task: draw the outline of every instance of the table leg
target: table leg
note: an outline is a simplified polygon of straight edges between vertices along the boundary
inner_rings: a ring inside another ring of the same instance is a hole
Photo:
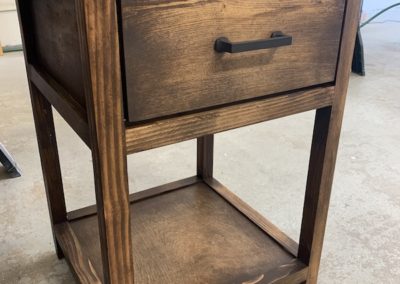
[[[35,86],[31,83],[31,98],[34,118],[41,162],[49,210],[54,241],[56,247],[56,251],[59,258],[63,258],[63,254],[58,244],[54,232],[54,226],[67,220],[66,208],[64,194],[60,164],[53,118],[52,108],[50,104]]]
[[[213,166],[214,144],[214,135],[206,135],[208,136],[201,137],[197,139],[197,175],[202,178],[204,179],[213,177]]]

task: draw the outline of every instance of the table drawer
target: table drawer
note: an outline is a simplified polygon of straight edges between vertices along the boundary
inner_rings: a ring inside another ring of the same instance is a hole
[[[247,0],[216,0],[212,1],[190,0],[169,1],[165,0],[121,0],[122,27],[125,67],[126,99],[129,121],[133,122],[211,107],[290,90],[331,82],[335,81],[335,76],[345,4],[346,0]],[[216,51],[215,42],[222,38],[227,38],[233,45],[225,44],[225,51],[235,51],[239,53]],[[271,38],[272,33],[279,32],[289,37]]]

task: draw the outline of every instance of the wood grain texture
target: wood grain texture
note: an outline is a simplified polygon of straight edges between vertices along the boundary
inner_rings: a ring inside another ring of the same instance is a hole
[[[33,84],[31,84],[31,99],[34,118],[39,151],[46,193],[47,201],[53,234],[54,239],[54,225],[67,221],[66,220],[66,208],[59,157],[55,130],[52,109],[50,104]],[[56,240],[55,241],[56,251],[59,258],[60,258],[64,255],[59,248]]]
[[[279,244],[295,257],[297,257],[298,249],[298,244],[293,240],[281,231],[274,225],[264,217],[252,208],[232,192],[214,178],[208,178],[210,179],[205,179],[205,183],[208,185],[242,213],[253,222],[272,237]]]
[[[85,143],[90,147],[88,123],[87,120],[86,110],[60,85],[48,74],[39,70],[30,64],[28,67],[30,79],[51,104],[59,113]]]
[[[195,184],[200,182],[202,180],[195,176],[170,183],[159,186],[146,190],[139,192],[134,193],[130,195],[129,199],[131,203],[145,200],[146,199],[155,197],[162,194],[177,190],[188,187]]]
[[[55,129],[51,104],[45,98],[38,88],[31,81],[28,73],[28,84],[30,92],[33,114],[41,163],[48,207],[54,242],[57,255],[59,258],[63,258],[63,253],[56,239],[55,232],[55,225],[66,221],[66,208],[62,178]],[[31,9],[30,2],[17,0],[16,3],[19,21],[25,60],[25,65],[28,71],[29,64],[34,60],[34,45],[32,28]]]
[[[323,107],[331,105],[333,97],[334,90],[331,86],[327,88],[318,88],[305,91],[301,91],[244,103],[240,104],[192,114],[167,119],[126,128],[126,141],[128,153],[134,153],[199,137],[253,124]]]
[[[55,1],[43,0],[36,0],[34,1],[29,1],[31,6],[32,33],[34,46],[32,47],[35,55],[31,64],[37,67],[40,67],[48,73],[61,85],[67,90],[67,94],[80,104],[85,110],[85,98],[83,82],[82,65],[80,54],[78,32],[78,28],[75,15],[75,0],[59,0]]]
[[[213,168],[214,146],[214,135],[206,135],[208,136],[204,136],[197,139],[197,175],[201,178],[203,179],[208,178],[212,178],[213,176]]]
[[[17,1],[22,30],[35,121],[51,220],[58,255],[62,257],[64,251],[79,281],[83,283],[160,283],[302,283],[316,284],[321,253],[355,37],[358,21],[360,0],[282,0],[261,1],[215,0],[210,1],[124,0],[38,0],[34,1]],[[299,248],[290,238],[212,178],[213,168],[213,134],[228,130],[306,111],[317,109]],[[68,216],[72,221],[68,226],[51,105],[55,107],[92,149],[96,188],[96,206],[73,212]],[[129,196],[127,177],[126,155],[198,137],[197,176]],[[214,53],[213,46],[216,37],[225,36],[235,41],[266,38],[277,29],[294,36],[293,46],[234,55]],[[129,129],[125,129],[122,92],[126,86],[127,109]],[[124,45],[120,47],[119,27]],[[339,41],[343,24],[343,39]]]
[[[307,278],[307,282],[312,284],[317,283],[317,279],[326,224],[337,153],[342,122],[346,96],[348,86],[356,34],[359,25],[360,13],[360,0],[347,1],[346,13],[343,31],[343,39],[341,45],[335,91],[335,99],[332,107],[324,108],[317,111],[311,153],[309,171],[307,183],[299,248],[299,258],[309,265],[309,273]]]
[[[296,273],[306,268],[304,264],[298,261],[283,249],[271,238],[205,184],[199,183],[188,187],[134,203],[131,207],[132,217],[132,235],[135,270],[135,283],[146,284],[161,283],[165,284],[190,283],[230,284],[235,283],[268,283]],[[70,223],[84,250],[88,253],[96,270],[101,268],[101,260],[98,249],[98,240],[94,237],[97,233],[96,216]]]
[[[77,13],[78,25],[82,27],[80,34],[80,45],[85,73],[90,75],[85,81],[85,91],[87,104],[95,179],[98,220],[102,256],[103,276],[104,283],[133,283],[133,262],[131,244],[129,201],[125,141],[125,130],[123,124],[123,115],[120,60],[116,5],[115,1],[109,0],[77,0],[78,13]]]
[[[97,273],[90,260],[87,256],[80,244],[70,225],[67,222],[56,225],[55,230],[57,239],[61,247],[65,254],[67,260],[69,264],[72,268],[72,270],[77,281],[82,284],[102,283]]]
[[[137,121],[210,107],[251,98],[312,86],[334,81],[337,62],[345,0],[325,0],[321,1],[299,0],[252,0],[248,1],[226,0],[201,1],[197,0],[183,1],[177,0],[173,1],[121,0],[124,43],[127,97],[129,116],[129,121]],[[238,54],[221,54],[214,51],[214,43],[217,38],[226,37],[235,42],[270,38],[271,32],[280,31],[293,37],[293,45],[284,47]]]
[[[268,284],[295,284],[306,283],[305,280],[307,279],[308,269],[309,268],[305,268],[295,273],[293,273],[287,276],[277,280],[270,283]]]
[[[173,182],[152,188],[142,191],[130,194],[129,199],[130,203],[141,201],[150,198],[154,197],[161,194],[187,187],[202,181],[200,178],[196,176],[190,177],[185,179]],[[97,209],[96,205],[92,205],[87,207],[81,208],[67,213],[68,220],[72,221],[93,215],[97,214]]]

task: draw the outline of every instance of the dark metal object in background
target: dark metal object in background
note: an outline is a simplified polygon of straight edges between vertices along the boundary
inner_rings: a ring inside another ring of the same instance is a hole
[[[364,50],[362,38],[360,28],[361,30],[362,25],[360,26],[358,30],[356,38],[355,46],[354,51],[352,65],[352,72],[360,75],[361,76],[365,76],[365,69],[364,54]],[[363,1],[361,2],[360,17],[361,17],[363,5]]]
[[[357,34],[355,46],[353,59],[352,64],[352,72],[353,72],[361,76],[365,76],[365,71],[364,52],[364,48],[360,29],[359,29]]]
[[[362,38],[361,34],[360,29],[364,27],[370,23],[375,19],[384,13],[396,7],[400,6],[400,2],[398,2],[382,10],[360,25],[360,27],[357,34],[356,41],[352,65],[352,70],[353,72],[362,76],[365,76],[365,69],[364,54],[364,50]]]
[[[273,32],[270,38],[266,39],[251,41],[240,42],[234,43],[230,42],[228,38],[220,38],[216,40],[215,45],[215,50],[218,52],[237,53],[256,50],[274,48],[291,45],[292,43],[292,37],[285,35],[281,32]]]
[[[21,171],[14,160],[2,144],[0,142],[0,162],[5,168],[10,176],[11,177],[20,177],[21,175]]]

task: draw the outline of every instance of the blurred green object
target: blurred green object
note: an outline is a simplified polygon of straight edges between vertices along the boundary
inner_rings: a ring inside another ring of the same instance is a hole
[[[357,35],[356,40],[354,53],[352,65],[352,72],[353,72],[360,75],[361,76],[365,76],[366,72],[365,73],[364,51],[363,43],[361,33],[361,29],[370,23],[375,19],[381,15],[389,10],[394,8],[398,6],[400,6],[400,2],[398,3],[392,4],[392,5],[382,10],[376,14],[360,25]]]
[[[7,45],[9,46],[4,46],[3,48],[3,52],[6,53],[11,52],[22,51],[23,49],[22,50],[22,45]]]
[[[382,10],[366,21],[360,25],[360,28],[362,28],[368,24],[381,15],[387,11],[398,6],[400,6],[400,2],[398,3],[396,3]]]

